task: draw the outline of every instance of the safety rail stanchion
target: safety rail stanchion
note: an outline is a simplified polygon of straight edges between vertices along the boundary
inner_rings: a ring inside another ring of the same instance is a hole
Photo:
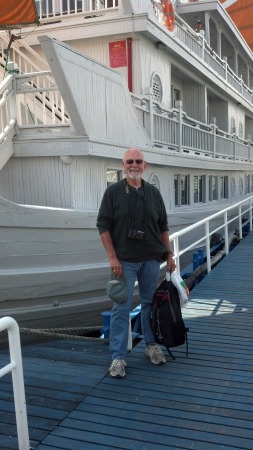
[[[28,426],[26,405],[24,384],[20,338],[18,323],[11,317],[4,317],[0,319],[0,331],[8,330],[8,332],[10,359],[10,363],[1,369],[0,370],[0,377],[12,371],[12,378],[14,398],[16,419],[19,450],[29,450],[30,448]]]
[[[128,351],[132,350],[133,347],[132,332],[131,318],[129,315],[129,325],[128,340],[127,349]]]
[[[252,206],[253,204],[252,199],[249,199],[249,211],[250,227],[250,231],[252,231]]]

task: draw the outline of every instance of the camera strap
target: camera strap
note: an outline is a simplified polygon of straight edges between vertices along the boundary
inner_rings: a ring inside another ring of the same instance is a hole
[[[133,227],[133,228],[138,229],[145,230],[146,224],[145,200],[146,194],[144,186],[144,182],[145,181],[141,180],[141,190],[136,188],[136,192],[138,196],[137,203],[137,212],[136,209],[136,205],[133,205],[134,198],[132,197],[131,196],[129,186],[126,179],[124,181],[125,192],[128,200],[128,223],[129,229]],[[135,219],[134,221],[133,215],[140,215],[139,214],[141,211],[141,217],[136,218],[136,225],[134,225]],[[138,203],[140,207],[138,209]],[[133,213],[133,207],[134,209],[134,214]],[[134,186],[133,189],[135,189]]]

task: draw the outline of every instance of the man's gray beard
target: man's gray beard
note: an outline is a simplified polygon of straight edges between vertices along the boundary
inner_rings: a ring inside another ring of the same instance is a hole
[[[134,171],[134,173],[130,171],[128,171],[128,175],[130,179],[135,180],[137,180],[141,178],[142,174],[140,172],[136,173]]]

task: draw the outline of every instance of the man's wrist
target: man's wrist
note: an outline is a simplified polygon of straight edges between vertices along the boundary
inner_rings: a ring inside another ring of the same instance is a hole
[[[167,255],[168,257],[171,256],[173,257],[174,255],[173,251],[170,249],[168,250],[167,251]]]

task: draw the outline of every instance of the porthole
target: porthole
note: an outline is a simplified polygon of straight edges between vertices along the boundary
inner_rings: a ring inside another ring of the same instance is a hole
[[[158,177],[154,173],[150,175],[149,181],[152,185],[156,186],[159,191],[160,189],[160,182]]]
[[[162,99],[162,83],[160,78],[158,74],[156,73],[155,72],[152,76],[151,85],[152,90],[153,98],[156,102],[161,103]]]

